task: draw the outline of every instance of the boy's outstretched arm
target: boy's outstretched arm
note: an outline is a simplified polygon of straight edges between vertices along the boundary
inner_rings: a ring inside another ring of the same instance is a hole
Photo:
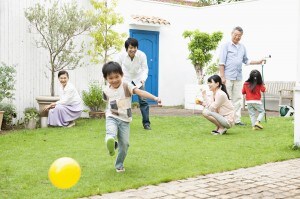
[[[139,88],[135,88],[133,91],[133,93],[138,95],[138,96],[146,98],[151,99],[159,103],[161,103],[161,99],[157,97],[146,91],[138,89]]]

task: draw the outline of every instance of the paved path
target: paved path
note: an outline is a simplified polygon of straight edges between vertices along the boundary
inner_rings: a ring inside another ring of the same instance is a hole
[[[258,198],[268,199],[283,198],[300,199],[300,158],[286,161],[274,163],[270,163],[259,166],[244,169],[240,169],[228,172],[219,173],[196,177],[183,180],[174,181],[167,183],[163,183],[156,186],[147,186],[136,189],[127,190],[122,192],[118,192],[107,194],[100,196],[92,196],[87,199],[127,199],[125,198],[136,199],[172,199],[185,198],[189,199],[200,198],[211,198],[230,199],[234,198],[249,199],[260,199]]]

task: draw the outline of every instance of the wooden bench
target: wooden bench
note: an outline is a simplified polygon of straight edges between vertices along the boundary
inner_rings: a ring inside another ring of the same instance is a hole
[[[266,81],[265,84],[267,88],[267,90],[265,93],[265,100],[279,100],[279,104],[277,105],[283,105],[283,100],[289,100],[289,105],[293,106],[294,100],[294,88],[296,84],[296,82],[294,81]],[[245,106],[246,106],[245,102],[245,98],[243,98],[243,108],[245,111]],[[262,95],[262,101],[263,99],[263,93]]]

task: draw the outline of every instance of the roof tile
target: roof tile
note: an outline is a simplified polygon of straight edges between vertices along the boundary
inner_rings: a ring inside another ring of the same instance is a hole
[[[158,17],[150,16],[134,15],[130,16],[135,20],[142,23],[154,24],[165,25],[170,25],[170,22],[164,19]]]

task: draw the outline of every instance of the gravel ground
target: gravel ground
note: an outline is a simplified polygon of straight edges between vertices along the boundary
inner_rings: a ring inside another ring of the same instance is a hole
[[[181,107],[165,107],[155,106],[151,106],[150,109],[150,118],[151,116],[151,115],[160,116],[181,116],[185,117],[199,115],[201,114],[201,111],[197,110],[191,110],[185,109]],[[271,111],[267,111],[267,117],[273,116],[271,117],[278,116],[279,116],[279,112]],[[5,134],[10,132],[12,131],[2,130],[1,132],[0,130],[0,135],[3,134]],[[135,113],[140,113],[140,111],[138,108],[134,108],[133,111]],[[246,111],[242,111],[242,115],[247,116],[248,116],[248,112]],[[14,128],[17,129],[19,128]]]
[[[190,110],[179,107],[167,107],[151,106],[150,109],[150,115],[165,116],[190,116],[197,115],[201,114],[201,111],[197,110]],[[274,117],[275,116],[279,116],[279,112],[273,111],[267,111],[267,115],[268,117],[270,116]],[[247,111],[242,111],[242,115],[247,116],[248,116],[248,111],[246,110]],[[140,110],[136,108],[132,110],[135,113],[140,113]]]

